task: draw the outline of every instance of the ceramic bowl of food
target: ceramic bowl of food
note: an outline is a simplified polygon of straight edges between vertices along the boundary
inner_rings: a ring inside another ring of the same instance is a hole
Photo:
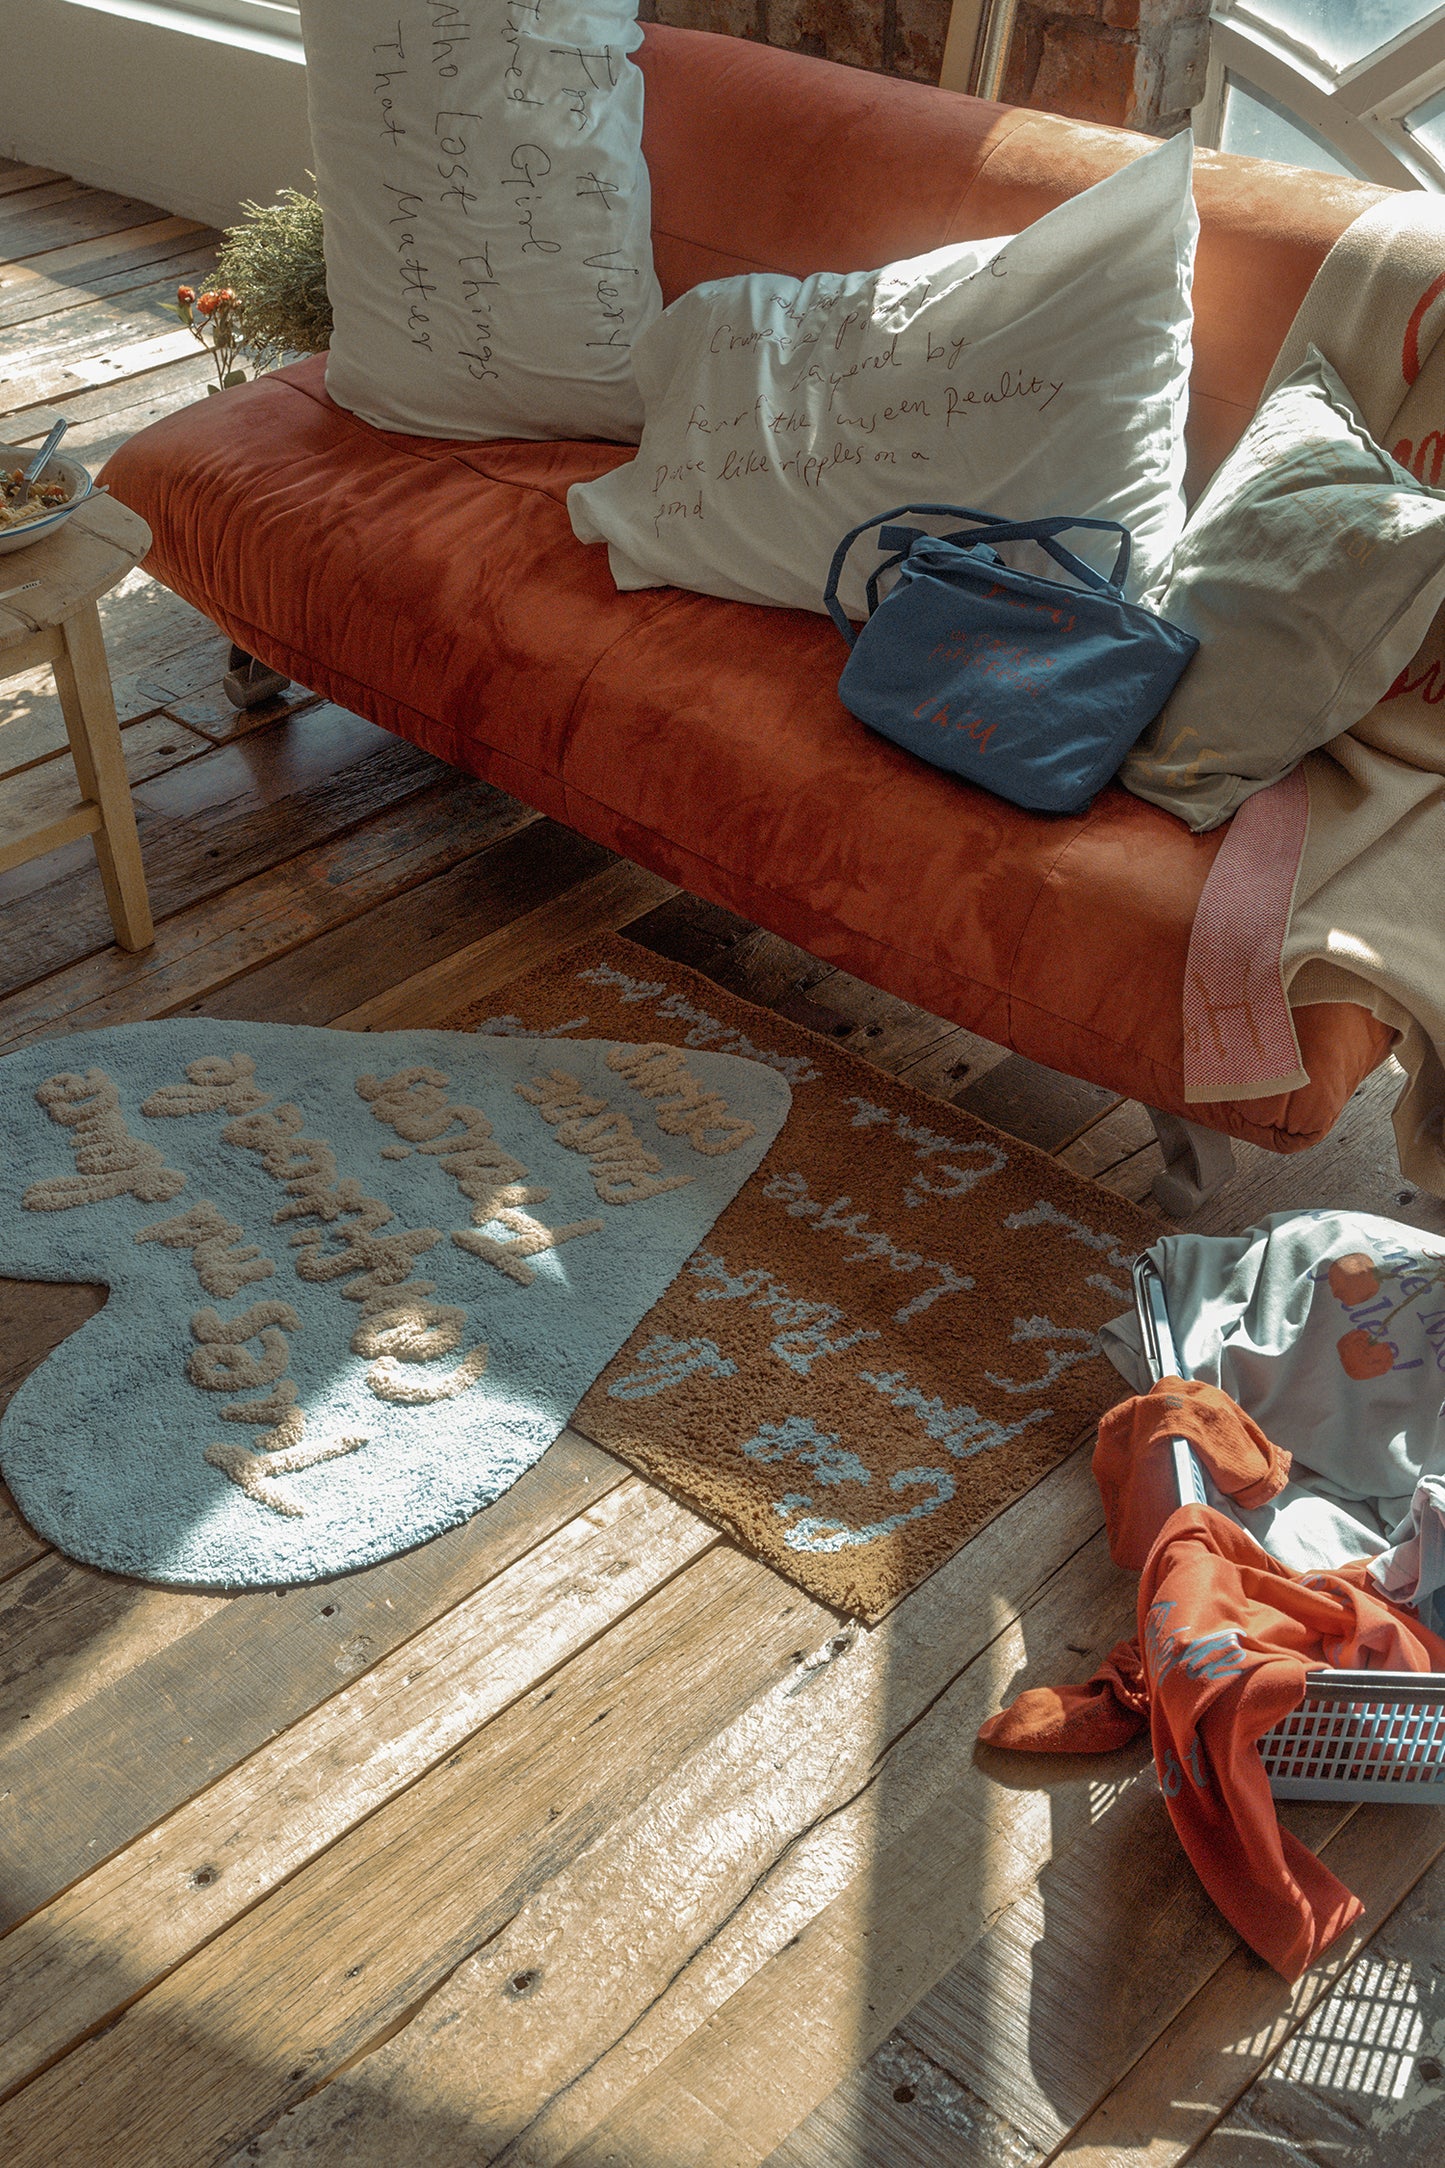
[[[0,444],[0,555],[16,552],[55,532],[94,489],[89,471],[78,461],[59,453],[53,454],[36,483],[32,484],[24,507],[17,500],[19,479],[35,448],[23,449]]]

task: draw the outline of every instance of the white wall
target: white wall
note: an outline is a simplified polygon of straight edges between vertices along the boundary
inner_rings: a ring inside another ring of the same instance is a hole
[[[281,185],[305,186],[310,155],[300,46],[288,58],[63,0],[0,0],[0,154],[61,170],[95,186],[147,199],[166,209],[222,226],[232,223],[244,198],[266,202]]]

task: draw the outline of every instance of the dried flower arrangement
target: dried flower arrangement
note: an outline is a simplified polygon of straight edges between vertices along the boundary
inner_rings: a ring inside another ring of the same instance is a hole
[[[287,187],[271,205],[244,203],[245,219],[227,230],[217,260],[218,284],[199,293],[186,284],[177,288],[176,314],[213,358],[217,374],[213,392],[247,380],[243,357],[256,375],[289,357],[323,351],[329,346],[332,322],[322,245],[322,211],[315,195]]]

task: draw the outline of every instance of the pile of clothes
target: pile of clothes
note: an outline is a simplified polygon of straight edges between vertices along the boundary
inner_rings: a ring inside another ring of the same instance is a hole
[[[1417,1231],[1357,1213],[1280,1214],[1239,1238],[1169,1237],[1150,1253],[1163,1277],[1184,1378],[1167,1376],[1104,1417],[1094,1458],[1114,1561],[1140,1574],[1136,1639],[1119,1644],[1087,1684],[1027,1691],[979,1731],[991,1747],[1092,1753],[1116,1748],[1149,1727],[1161,1788],[1180,1840],[1211,1896],[1242,1937],[1287,1979],[1297,1978],[1360,1913],[1360,1903],[1309,1850],[1279,1828],[1257,1742],[1304,1699],[1308,1673],[1322,1669],[1445,1672],[1445,1421],[1445,1249],[1430,1251]],[[1149,1384],[1139,1323],[1129,1316],[1106,1333],[1112,1359],[1136,1387]],[[1172,1440],[1190,1441],[1210,1503],[1178,1505]]]

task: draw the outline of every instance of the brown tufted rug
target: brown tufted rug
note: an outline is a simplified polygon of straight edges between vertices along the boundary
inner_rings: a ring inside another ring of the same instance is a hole
[[[793,1085],[793,1110],[769,1156],[580,1405],[573,1427],[662,1485],[824,1603],[874,1621],[1057,1463],[1122,1393],[1118,1376],[1098,1350],[1097,1327],[1130,1305],[1129,1259],[1159,1231],[1136,1207],[1067,1172],[1042,1152],[895,1082],[851,1055],[619,937],[598,940],[514,981],[489,1001],[444,1020],[452,1027],[556,1034],[562,1066],[568,1036],[666,1042],[751,1056],[779,1069]]]

